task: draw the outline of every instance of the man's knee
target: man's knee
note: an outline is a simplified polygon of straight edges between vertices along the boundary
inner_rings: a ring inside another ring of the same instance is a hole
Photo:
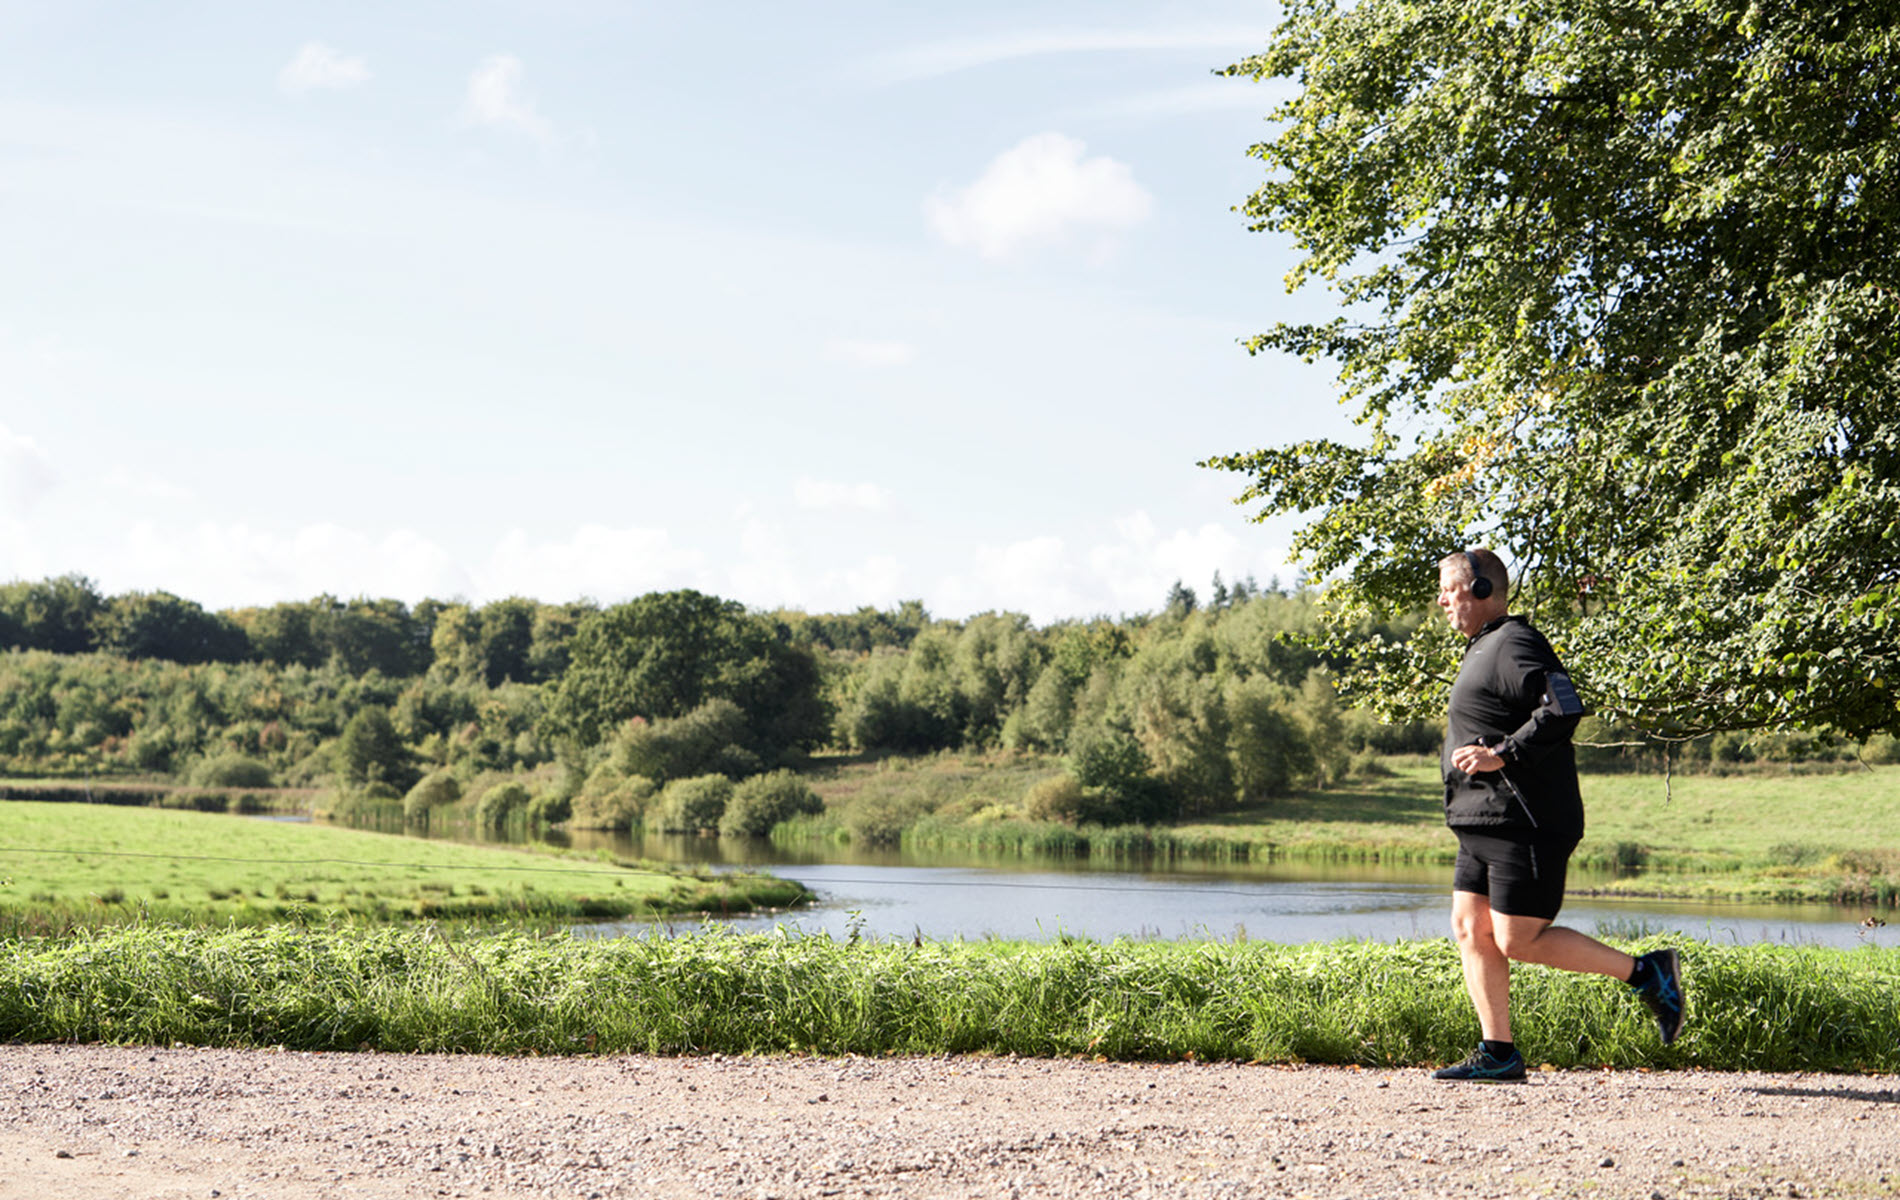
[[[1538,961],[1541,951],[1539,940],[1550,925],[1547,920],[1528,926],[1519,922],[1501,922],[1494,930],[1495,941],[1501,953],[1513,960],[1532,962]]]
[[[1451,927],[1454,940],[1461,949],[1475,949],[1485,953],[1496,949],[1490,922],[1480,915],[1454,913],[1451,920]]]

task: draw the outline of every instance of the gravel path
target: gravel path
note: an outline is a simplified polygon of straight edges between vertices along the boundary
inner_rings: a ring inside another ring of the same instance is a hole
[[[1900,1195],[1900,1077],[1551,1071],[1518,1085],[1439,1084],[1420,1071],[992,1059],[505,1058],[0,1045],[0,1196],[8,1200],[371,1197],[949,1197],[1358,1197],[1437,1196],[1747,1197]]]

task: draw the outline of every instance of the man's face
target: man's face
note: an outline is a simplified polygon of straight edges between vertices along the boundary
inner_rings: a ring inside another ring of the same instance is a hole
[[[1489,618],[1490,605],[1471,596],[1468,582],[1459,577],[1451,567],[1441,568],[1437,605],[1443,610],[1451,627],[1466,637],[1474,637]]]

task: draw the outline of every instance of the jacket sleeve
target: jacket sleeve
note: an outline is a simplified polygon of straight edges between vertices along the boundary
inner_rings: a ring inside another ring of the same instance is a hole
[[[1510,655],[1500,665],[1510,678],[1506,682],[1517,689],[1520,701],[1529,711],[1529,717],[1494,749],[1506,762],[1532,764],[1556,747],[1569,743],[1576,727],[1587,710],[1568,675],[1551,654],[1548,658],[1532,653]]]

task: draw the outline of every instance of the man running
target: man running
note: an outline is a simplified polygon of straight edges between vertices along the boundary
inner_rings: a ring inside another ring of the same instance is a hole
[[[1525,1077],[1525,1062],[1513,1044],[1509,1007],[1510,961],[1535,962],[1569,971],[1607,975],[1628,982],[1654,1013],[1665,1045],[1676,1039],[1686,1012],[1677,950],[1657,950],[1636,958],[1574,930],[1551,924],[1562,904],[1568,860],[1584,830],[1584,818],[1571,738],[1585,708],[1547,640],[1524,617],[1508,614],[1508,576],[1501,559],[1487,548],[1452,553],[1440,562],[1439,606],[1468,643],[1449,700],[1447,730],[1441,761],[1448,823],[1460,842],[1453,878],[1452,926],[1483,1039],[1468,1059],[1435,1072],[1436,1079],[1513,1080]]]

